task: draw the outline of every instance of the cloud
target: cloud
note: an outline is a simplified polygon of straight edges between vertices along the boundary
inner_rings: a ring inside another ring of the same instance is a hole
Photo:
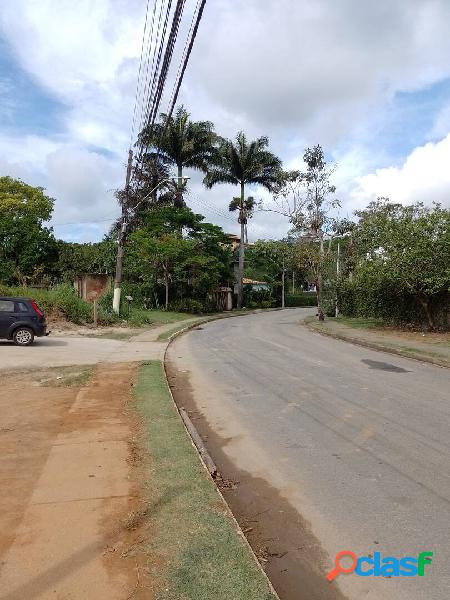
[[[192,58],[195,66],[188,75],[188,83],[208,95],[213,105],[233,116],[239,115],[243,126],[266,131],[268,127],[275,133],[300,137],[309,143],[320,141],[330,145],[353,131],[367,115],[366,110],[376,111],[399,90],[414,90],[447,76],[450,70],[447,58],[450,51],[450,40],[447,29],[450,16],[449,2],[424,0],[362,2],[358,0],[318,0],[314,3],[295,0],[260,1],[252,0],[244,4],[234,1],[222,0],[207,8],[204,25]]]
[[[437,143],[429,143],[417,148],[409,155],[401,166],[378,169],[373,173],[356,178],[356,186],[351,193],[351,199],[355,208],[362,208],[370,201],[380,196],[389,197],[392,201],[407,204],[419,202],[429,205],[433,202],[438,202],[450,208],[450,134]]]
[[[438,102],[426,104],[427,110],[412,110],[422,89],[430,90],[427,97],[435,97],[433,85],[450,77],[448,22],[450,18],[450,3],[446,0],[380,0],[371,3],[358,0],[263,0],[218,0],[207,4],[180,96],[195,119],[212,119],[221,135],[232,136],[241,128],[251,137],[269,134],[272,148],[287,164],[297,163],[307,145],[322,143],[328,155],[340,165],[335,178],[346,211],[375,194],[375,188],[398,180],[415,147],[445,137],[450,130],[447,105],[450,98],[450,86],[442,88]],[[0,95],[17,125],[0,135],[0,170],[37,184],[42,185],[57,199],[54,222],[96,221],[117,210],[112,190],[123,182],[134,100],[145,7],[143,0],[17,0],[0,5],[0,31],[15,63],[0,82]],[[235,232],[226,208],[235,190],[222,186],[206,192],[197,176],[192,181],[191,202],[211,220]],[[40,102],[31,102],[35,112],[24,119],[11,102],[12,74],[20,72],[30,78]],[[255,215],[248,232],[251,237],[274,237],[284,235],[289,225],[267,213]],[[64,236],[95,240],[108,226],[96,222],[78,227],[66,226],[58,230]],[[433,181],[422,181],[421,196],[444,195],[435,182],[445,180],[446,165],[438,163]],[[59,106],[58,127],[52,127],[52,106]],[[431,114],[429,120],[417,127],[420,114]],[[196,0],[186,0],[186,12],[192,11]],[[32,118],[41,127],[31,135]],[[249,188],[248,193],[258,197],[260,191]],[[398,185],[393,191],[400,194],[405,188]]]

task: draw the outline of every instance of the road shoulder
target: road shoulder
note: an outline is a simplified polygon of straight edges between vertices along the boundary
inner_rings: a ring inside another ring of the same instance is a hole
[[[443,367],[450,368],[450,345],[443,343],[436,344],[417,341],[414,336],[405,332],[395,332],[391,330],[373,330],[369,328],[354,328],[339,320],[329,318],[322,322],[318,321],[313,315],[303,319],[303,325],[314,332],[368,348],[393,354]]]

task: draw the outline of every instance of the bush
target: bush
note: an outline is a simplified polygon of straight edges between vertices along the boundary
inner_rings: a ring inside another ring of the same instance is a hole
[[[143,309],[135,308],[131,308],[127,317],[128,325],[135,327],[140,327],[140,326],[152,324],[154,321],[152,317],[151,311]]]
[[[92,305],[78,297],[73,287],[69,284],[59,284],[52,289],[49,293],[58,309],[63,312],[67,319],[72,322],[78,324],[92,322],[93,318],[93,309]]]
[[[340,282],[337,289],[339,310],[343,316],[352,317],[375,318],[381,319],[387,324],[424,328],[428,326],[425,313],[415,297],[407,291],[385,276],[382,270],[369,266],[360,271],[352,281],[346,280]],[[446,293],[432,295],[430,307],[434,317],[436,328],[444,330],[449,330],[449,318],[450,296]]]
[[[176,300],[170,303],[169,306],[170,311],[186,313],[197,314],[202,314],[208,312],[212,312],[211,307],[195,299],[190,298],[186,298],[181,300]]]
[[[251,286],[244,286],[243,301],[243,306],[250,309],[259,308],[270,308],[275,306],[275,300],[272,295],[270,290],[267,289],[253,290]]]
[[[316,292],[300,292],[293,294],[286,294],[285,299],[285,307],[317,307],[317,301]]]

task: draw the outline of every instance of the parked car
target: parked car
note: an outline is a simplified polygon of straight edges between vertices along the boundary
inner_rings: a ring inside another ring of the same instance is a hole
[[[40,337],[48,335],[45,313],[40,309],[35,300],[21,297],[0,297],[0,338],[12,340],[17,346],[26,346],[31,345],[34,341],[35,336]]]

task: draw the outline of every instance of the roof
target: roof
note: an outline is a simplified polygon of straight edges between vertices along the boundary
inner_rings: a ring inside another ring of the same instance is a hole
[[[259,281],[248,278],[243,278],[243,284],[262,284],[267,285],[269,284],[265,281]]]

